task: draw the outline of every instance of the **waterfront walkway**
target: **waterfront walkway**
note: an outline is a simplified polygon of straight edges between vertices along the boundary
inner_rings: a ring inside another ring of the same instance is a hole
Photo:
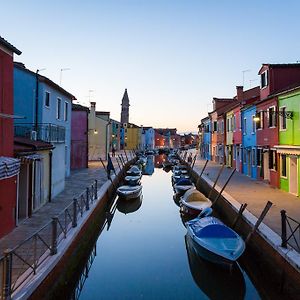
[[[260,215],[268,200],[273,203],[273,205],[266,216],[263,222],[281,236],[281,219],[280,210],[286,210],[288,216],[289,216],[300,222],[300,199],[293,195],[273,187],[261,181],[254,180],[245,175],[238,172],[235,172],[229,183],[225,189],[225,192],[240,203],[248,203],[247,210],[257,217]],[[207,178],[214,182],[221,167],[221,165],[215,162],[209,161],[202,176],[204,179]],[[222,188],[226,181],[232,171],[232,168],[225,167],[217,183],[217,187]],[[201,172],[205,163],[205,159],[197,158],[194,169],[197,173]]]
[[[50,202],[46,204],[37,211],[29,218],[25,220],[15,228],[15,229],[0,240],[0,257],[3,251],[9,248],[12,249],[31,236],[51,220],[51,218],[62,212],[71,202],[83,192],[92,184],[97,180],[98,189],[107,181],[107,175],[101,163],[97,161],[98,162],[89,162],[89,168],[71,171],[71,175],[67,178],[66,178],[64,191],[57,196]],[[117,174],[119,170],[116,160],[113,157],[112,160]]]

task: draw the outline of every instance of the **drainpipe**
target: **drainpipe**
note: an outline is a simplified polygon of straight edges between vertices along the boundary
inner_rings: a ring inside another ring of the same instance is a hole
[[[53,155],[52,150],[50,150],[49,155],[49,202],[51,202],[52,194],[52,157]]]

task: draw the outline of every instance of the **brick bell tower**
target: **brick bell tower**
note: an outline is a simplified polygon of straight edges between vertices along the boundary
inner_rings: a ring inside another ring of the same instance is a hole
[[[121,122],[122,124],[130,122],[129,121],[129,108],[130,104],[129,103],[129,99],[127,91],[127,89],[126,88],[122,99],[121,108]]]

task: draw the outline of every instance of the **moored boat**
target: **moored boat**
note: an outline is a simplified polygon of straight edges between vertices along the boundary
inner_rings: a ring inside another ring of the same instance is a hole
[[[197,190],[195,189],[189,189],[181,198],[181,211],[184,213],[191,215],[198,215],[202,210],[206,208],[211,207],[212,203],[207,197]]]
[[[142,191],[142,186],[140,185],[131,186],[129,185],[124,185],[117,188],[117,194],[118,196],[123,198],[126,200],[132,199],[136,198],[140,196]]]
[[[127,175],[129,176],[125,176],[125,183],[132,186],[133,185],[139,185],[141,181],[140,182],[141,177],[140,175],[134,176],[133,176]]]
[[[128,174],[126,175],[133,176],[141,176],[142,173],[138,166],[134,165],[126,172]]]
[[[184,193],[190,189],[194,189],[195,187],[191,180],[189,179],[183,178],[178,181],[178,182],[173,185],[174,189],[177,194],[182,196]]]
[[[192,238],[196,252],[204,259],[214,263],[230,266],[242,255],[245,249],[245,243],[241,237],[233,230],[224,224],[217,218],[210,216],[203,217],[198,217],[190,221],[186,222],[187,234]]]

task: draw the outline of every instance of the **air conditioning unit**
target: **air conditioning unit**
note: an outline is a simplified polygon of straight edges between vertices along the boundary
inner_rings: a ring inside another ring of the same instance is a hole
[[[37,132],[33,130],[30,132],[30,138],[31,140],[35,140],[36,142],[37,138]]]

